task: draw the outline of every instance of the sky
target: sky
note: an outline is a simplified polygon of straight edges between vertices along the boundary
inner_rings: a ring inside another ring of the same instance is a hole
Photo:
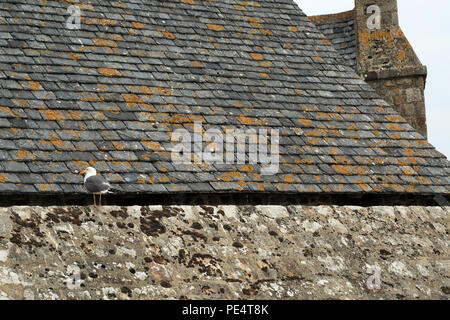
[[[450,20],[447,15],[450,10],[450,1],[446,0],[398,0],[399,18],[401,27],[422,63],[427,66],[428,70],[427,84],[425,90],[425,99],[427,115],[428,135],[429,142],[450,159],[450,35]],[[354,0],[294,0],[307,15],[313,15],[335,13],[354,9]]]

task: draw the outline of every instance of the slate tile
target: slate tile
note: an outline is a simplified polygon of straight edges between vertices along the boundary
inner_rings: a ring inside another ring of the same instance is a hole
[[[30,170],[26,164],[21,162],[15,161],[5,161],[0,164],[5,172],[9,172],[13,173],[20,172],[29,172]]]

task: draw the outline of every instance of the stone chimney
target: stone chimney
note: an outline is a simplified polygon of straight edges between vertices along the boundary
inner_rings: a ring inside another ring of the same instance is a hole
[[[380,96],[390,104],[420,133],[426,138],[427,131],[424,92],[427,73],[427,69],[421,63],[402,31],[399,25],[397,0],[355,0],[355,16],[357,52],[357,71],[377,92]]]

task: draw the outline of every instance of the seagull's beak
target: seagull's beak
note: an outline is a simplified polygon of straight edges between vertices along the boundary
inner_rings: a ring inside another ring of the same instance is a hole
[[[85,170],[81,170],[79,174],[82,175],[86,174],[85,173]]]

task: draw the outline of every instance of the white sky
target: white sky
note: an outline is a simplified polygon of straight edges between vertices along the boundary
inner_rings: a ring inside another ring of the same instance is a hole
[[[428,139],[436,148],[450,159],[450,20],[448,16],[450,9],[450,0],[398,0],[400,25],[422,63],[427,66],[428,70],[427,84],[425,88],[428,131]],[[354,0],[294,0],[307,15],[334,13],[354,9]]]

